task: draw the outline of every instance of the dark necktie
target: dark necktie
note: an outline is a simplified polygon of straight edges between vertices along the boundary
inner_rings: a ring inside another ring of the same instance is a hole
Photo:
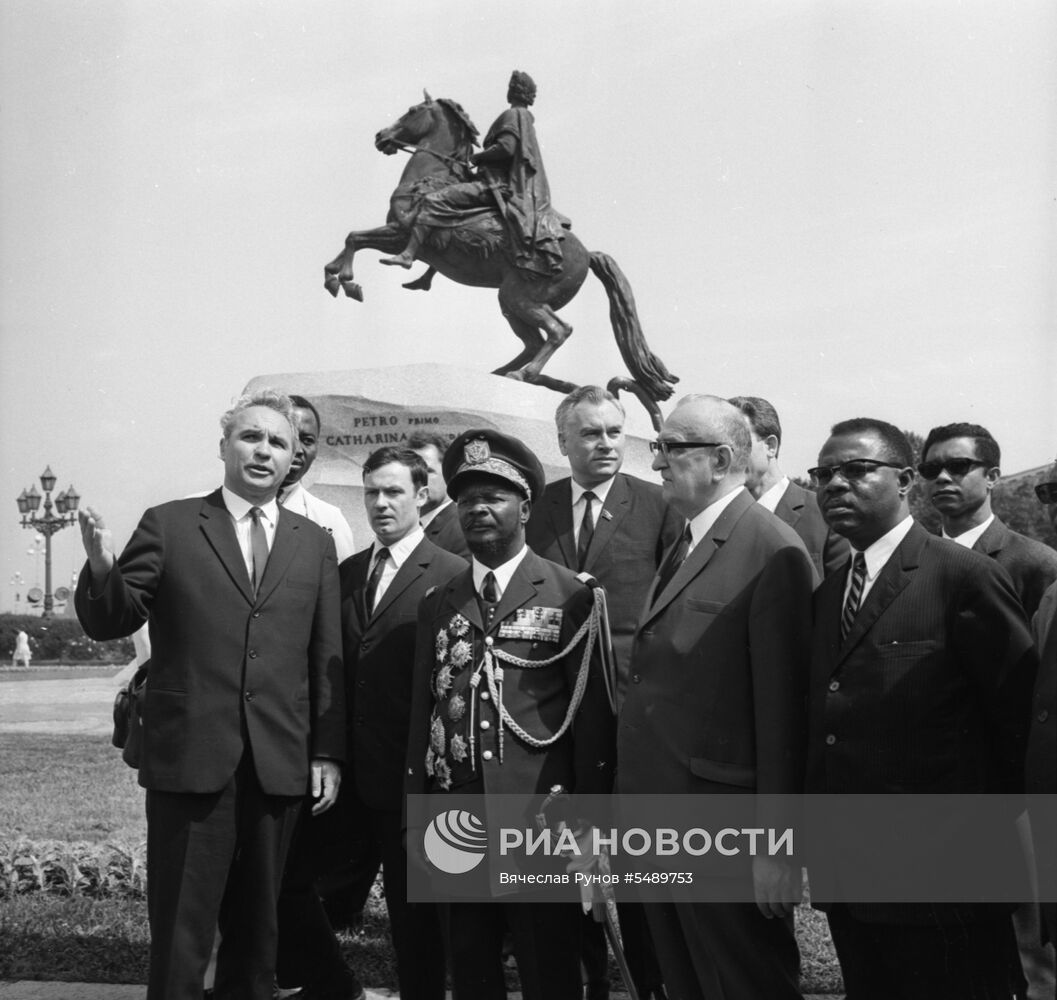
[[[680,539],[673,548],[658,573],[658,578],[654,593],[655,598],[660,595],[685,560],[689,551],[693,536],[688,522]]]
[[[384,571],[385,565],[390,556],[390,550],[386,547],[381,547],[377,553],[374,565],[366,585],[365,598],[365,607],[367,619],[371,617],[375,609],[377,591]]]
[[[481,596],[486,628],[490,625],[499,599],[496,579],[494,573],[490,570],[483,579],[481,590]]]
[[[584,511],[580,527],[577,543],[577,569],[583,570],[595,527],[592,507],[595,496],[593,492],[587,491],[583,493],[584,505]]]
[[[858,551],[853,558],[851,585],[843,609],[841,620],[841,640],[845,639],[850,631],[861,604],[866,575],[866,564],[864,554]]]
[[[269,552],[265,529],[261,519],[263,512],[261,508],[254,506],[249,510],[252,520],[250,532],[252,563],[251,583],[255,596],[258,591],[264,574]]]

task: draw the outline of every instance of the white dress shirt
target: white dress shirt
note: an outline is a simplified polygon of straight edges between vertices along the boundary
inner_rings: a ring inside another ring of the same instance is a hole
[[[375,594],[375,607],[380,603],[386,591],[400,568],[425,536],[421,527],[417,526],[400,540],[389,545],[384,544],[376,538],[372,547],[372,555],[368,569],[368,580],[375,566],[378,552],[384,547],[388,548],[389,554],[383,569]],[[370,608],[369,611],[373,612],[374,608]]]
[[[497,601],[501,599],[506,590],[515,571],[528,552],[528,547],[523,545],[520,551],[511,559],[495,568],[491,568],[478,561],[476,557],[472,557],[472,571],[475,591],[480,595],[485,577],[489,572],[494,574],[496,581]]]
[[[279,512],[275,498],[263,504],[256,504],[249,502],[223,486],[222,497],[226,507],[233,519],[239,544],[245,563],[248,579],[253,580],[253,566],[252,545],[250,532],[252,524],[251,507],[259,507],[262,512],[261,519],[264,529],[269,552],[273,545]]]
[[[585,487],[579,484],[575,480],[571,480],[572,516],[574,540],[578,545],[580,530],[583,520],[585,507],[587,502],[584,498],[584,494],[589,491],[594,494],[595,499],[591,501],[592,511],[592,523],[597,527],[604,506],[605,500],[612,485],[615,477],[611,478],[594,487]]]
[[[914,524],[913,518],[908,516],[863,552],[866,563],[866,576],[858,607],[862,607],[879,574]],[[842,605],[846,602],[851,585],[852,575],[851,563],[849,563]],[[852,562],[858,550],[851,548]]]
[[[333,537],[339,564],[355,553],[353,533],[346,519],[339,508],[320,499],[309,492],[299,481],[289,488],[280,491],[279,503],[284,507],[307,518],[327,530]]]
[[[694,550],[729,504],[744,491],[744,487],[739,487],[709,505],[689,521],[691,533],[691,543],[687,552],[688,556]]]
[[[778,504],[791,483],[787,476],[783,476],[782,478],[762,494],[757,501],[759,505],[773,513],[775,512]]]
[[[956,536],[952,536],[947,533],[945,529],[942,530],[942,537],[965,547],[971,549],[988,528],[994,520],[995,515],[992,513],[984,522]]]

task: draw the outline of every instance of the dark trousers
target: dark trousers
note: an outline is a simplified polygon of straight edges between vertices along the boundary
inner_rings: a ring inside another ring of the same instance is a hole
[[[512,935],[522,993],[525,1000],[581,1000],[582,990],[580,971],[580,908],[574,903],[491,903],[450,903],[440,907],[451,966],[454,1000],[505,1000],[506,994],[502,961],[503,936],[508,927]]]
[[[1009,964],[1011,927],[1008,913],[990,919],[932,925],[867,923],[852,916],[846,906],[832,905],[826,912],[841,968],[848,1000],[1009,1000]]]
[[[285,987],[340,981],[346,974],[340,947],[316,888],[317,880],[335,867],[349,862],[350,854],[381,858],[385,896],[396,960],[400,996],[406,1000],[443,1000],[445,992],[445,969],[443,939],[436,905],[407,902],[407,861],[402,839],[400,810],[373,810],[359,801],[350,784],[341,794],[334,808],[315,818],[304,808],[283,880],[279,904],[278,981]]]
[[[215,989],[218,1000],[272,1000],[276,937],[276,905],[284,861],[302,798],[267,795],[261,790],[248,749],[233,777],[221,791],[205,794],[146,791],[148,914],[151,938],[147,1000],[201,1000],[204,975],[210,956],[218,925],[223,939],[218,956]]]
[[[673,1000],[794,1000],[799,997],[799,954],[794,934],[792,917],[784,920],[764,918],[754,903],[665,903],[644,903],[652,939],[656,948],[666,991]]]

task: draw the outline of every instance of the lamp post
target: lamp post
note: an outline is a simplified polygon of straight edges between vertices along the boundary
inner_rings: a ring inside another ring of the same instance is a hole
[[[72,485],[52,500],[51,493],[55,486],[56,477],[48,466],[39,478],[43,494],[43,515],[38,516],[36,512],[40,509],[42,497],[34,485],[23,492],[16,500],[23,528],[36,531],[43,535],[45,544],[45,586],[43,618],[51,617],[54,603],[51,575],[51,537],[58,531],[77,522],[76,513],[80,497]]]
[[[21,600],[21,596],[23,585],[23,578],[21,572],[16,572],[12,575],[10,583],[14,590],[14,604],[13,609],[15,614],[19,614]]]

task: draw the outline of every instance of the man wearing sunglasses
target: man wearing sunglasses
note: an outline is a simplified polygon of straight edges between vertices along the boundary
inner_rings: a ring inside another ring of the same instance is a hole
[[[808,792],[819,794],[964,793],[1019,793],[1024,787],[1025,738],[1036,660],[1024,613],[1006,572],[992,560],[928,533],[911,519],[907,498],[914,478],[912,448],[901,430],[881,420],[857,419],[836,424],[811,474],[826,523],[849,540],[852,551],[846,570],[829,575],[815,593],[809,698]],[[1008,998],[1008,958],[1013,941],[1008,906],[985,903],[924,903],[830,902],[835,888],[884,861],[849,838],[842,838],[838,850],[819,850],[808,859],[812,896],[827,913],[849,1000]],[[949,852],[951,832],[925,827],[914,846],[930,864],[941,864]],[[1014,815],[999,818],[1002,857],[1020,856]]]
[[[926,494],[941,516],[943,536],[991,557],[1009,573],[1029,619],[1033,616],[1047,587],[1057,579],[1057,552],[1042,543],[1011,530],[992,510],[992,493],[1000,478],[1000,446],[983,426],[966,423],[955,423],[930,430],[922,449],[922,460],[918,467]]]
[[[1010,529],[992,510],[992,493],[1000,478],[1000,447],[985,427],[969,423],[955,423],[931,429],[925,441],[918,470],[924,482],[925,493],[941,516],[943,536],[992,558],[1008,572],[1029,619],[1034,615],[1045,590],[1057,579],[1057,552],[1046,545]],[[1024,976],[1029,996],[1053,996],[1055,977],[1053,952],[1040,947],[1037,909],[1034,903],[1024,903],[1015,910],[1013,918]]]

